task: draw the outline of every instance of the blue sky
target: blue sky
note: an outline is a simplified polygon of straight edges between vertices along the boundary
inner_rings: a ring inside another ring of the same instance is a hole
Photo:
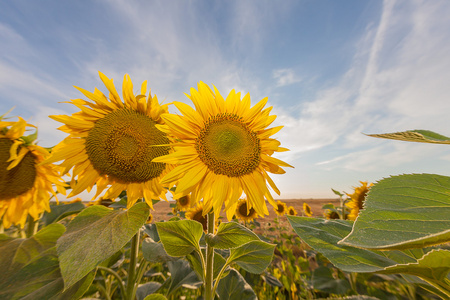
[[[445,0],[425,1],[408,0],[396,1],[191,1],[29,1],[2,1],[0,12],[0,114],[16,107],[10,115],[20,115],[39,127],[39,145],[52,146],[67,136],[55,129],[61,125],[47,117],[53,114],[72,114],[77,108],[58,102],[83,97],[73,86],[78,86],[92,91],[96,87],[105,90],[98,76],[98,70],[113,78],[119,87],[125,73],[129,73],[136,87],[145,79],[160,100],[190,102],[184,95],[200,81],[213,84],[225,95],[232,89],[250,93],[253,104],[267,96],[277,117],[275,124],[286,126],[276,136],[290,152],[276,155],[296,167],[283,175],[272,175],[284,198],[335,197],[330,188],[349,192],[361,180],[376,181],[391,175],[407,173],[432,173],[450,175],[450,151],[445,145],[416,144],[370,138],[361,133],[381,133],[417,129],[428,129],[450,136],[450,2]]]

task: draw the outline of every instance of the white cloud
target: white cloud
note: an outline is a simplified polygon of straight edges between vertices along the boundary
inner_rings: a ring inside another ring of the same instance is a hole
[[[273,78],[277,81],[275,86],[279,87],[289,85],[298,82],[300,82],[302,79],[298,77],[292,69],[278,69],[273,71]]]

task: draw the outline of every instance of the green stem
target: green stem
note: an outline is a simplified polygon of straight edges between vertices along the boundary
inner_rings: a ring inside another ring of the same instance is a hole
[[[213,289],[213,293],[214,295],[216,290],[221,277],[228,266],[228,260],[227,258],[226,262],[220,271],[218,275],[215,283],[214,284]]]
[[[136,292],[138,285],[140,282],[149,263],[148,261],[144,261],[143,258],[140,262],[138,270],[136,277],[136,284],[134,288],[134,294],[136,294]]]
[[[106,267],[98,266],[97,265],[97,269],[107,272],[114,276],[118,282],[120,289],[121,293],[121,297],[126,300],[125,287],[123,283],[122,279],[118,273],[111,269]]]
[[[206,250],[206,274],[204,283],[205,287],[205,300],[214,300],[213,287],[213,272],[214,252],[214,248],[207,243]],[[214,210],[207,214],[207,233],[214,234],[215,225],[215,221]]]
[[[126,299],[129,300],[134,300],[135,298],[135,289],[136,281],[135,283],[136,264],[139,248],[139,239],[140,231],[138,231],[133,237],[131,241],[130,258],[129,266],[128,271],[128,276],[126,290]]]

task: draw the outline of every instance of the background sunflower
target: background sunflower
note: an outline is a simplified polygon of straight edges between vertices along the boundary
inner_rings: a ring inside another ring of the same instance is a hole
[[[368,184],[368,181],[364,182],[360,181],[361,185],[362,186],[356,187],[354,189],[354,193],[352,194],[348,194],[346,195],[350,197],[350,201],[347,202],[346,205],[351,210],[349,214],[348,215],[348,219],[353,220],[355,220],[358,215],[360,210],[363,209],[363,205],[365,200],[365,198],[370,188],[370,187],[374,185],[372,183]]]
[[[297,214],[297,212],[293,206],[289,206],[287,209],[287,214],[292,216],[296,216]]]
[[[96,88],[94,93],[78,88],[90,101],[75,99],[68,102],[76,106],[81,110],[71,116],[59,115],[50,117],[66,125],[58,128],[70,135],[56,146],[48,162],[55,162],[64,160],[61,164],[67,173],[73,166],[72,188],[71,197],[85,190],[89,190],[96,184],[97,190],[94,199],[110,184],[104,198],[116,199],[122,191],[126,190],[128,202],[126,206],[130,207],[140,198],[144,198],[148,205],[152,208],[152,199],[165,199],[166,189],[159,183],[161,178],[167,173],[169,167],[164,163],[151,162],[153,158],[163,155],[169,154],[170,147],[161,145],[169,145],[169,139],[167,134],[159,131],[156,126],[164,123],[160,115],[168,112],[167,105],[160,105],[156,96],[152,97],[150,92],[146,98],[147,84],[145,80],[141,87],[141,95],[133,95],[133,86],[129,76],[125,74],[122,87],[123,103],[116,90],[112,80],[99,72],[101,79],[110,93],[108,98]]]
[[[285,215],[287,211],[287,207],[286,203],[283,202],[279,200],[277,201],[276,202],[276,208],[275,206],[274,210],[277,215],[281,216]]]
[[[232,90],[225,100],[214,86],[214,91],[201,81],[198,85],[198,91],[192,88],[188,96],[195,105],[196,110],[192,109],[189,105],[179,102],[174,103],[182,115],[163,114],[166,125],[157,127],[165,132],[176,137],[178,141],[174,147],[174,153],[156,158],[154,161],[177,165],[174,169],[161,180],[166,184],[179,180],[176,189],[176,199],[191,193],[194,203],[203,198],[204,209],[207,213],[213,208],[217,216],[220,212],[224,203],[228,219],[234,215],[237,203],[243,192],[247,195],[249,207],[254,208],[258,215],[268,215],[265,198],[276,208],[276,204],[268,188],[267,182],[276,193],[281,193],[267,173],[282,174],[286,172],[280,167],[292,167],[288,164],[271,156],[275,152],[288,151],[280,146],[280,142],[270,137],[283,127],[266,128],[274,121],[276,116],[270,116],[271,107],[263,109],[267,102],[267,98],[263,99],[250,109],[250,94],[245,95],[241,101],[240,94]]]
[[[253,208],[249,208],[247,199],[240,199],[237,204],[235,213],[238,219],[242,220],[245,222],[249,222],[253,220],[257,217],[257,213],[256,212]]]
[[[44,210],[50,212],[49,201],[52,193],[56,198],[56,194],[53,188],[53,183],[59,193],[65,194],[65,184],[60,175],[60,167],[50,164],[40,164],[51,154],[45,149],[33,143],[37,136],[37,132],[28,136],[23,136],[28,126],[35,127],[26,123],[26,121],[19,117],[17,122],[5,121],[1,115],[0,120],[0,217],[5,228],[9,228],[12,224],[24,227],[28,214],[36,221]]]
[[[310,206],[305,202],[303,204],[303,211],[306,216],[311,217],[313,214]]]

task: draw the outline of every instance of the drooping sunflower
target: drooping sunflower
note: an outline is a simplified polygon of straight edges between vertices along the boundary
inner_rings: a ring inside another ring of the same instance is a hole
[[[274,209],[276,214],[280,216],[281,216],[285,215],[287,211],[287,207],[286,203],[283,202],[279,200],[277,201],[276,202],[276,207]]]
[[[165,176],[170,167],[164,163],[151,161],[156,157],[169,154],[170,148],[167,134],[159,130],[156,125],[164,123],[160,115],[168,112],[168,106],[159,104],[156,96],[152,97],[150,92],[146,98],[147,85],[145,80],[141,87],[141,94],[134,96],[132,82],[128,74],[124,76],[122,88],[123,102],[117,92],[112,80],[99,72],[100,77],[109,92],[109,98],[97,89],[93,93],[77,87],[90,101],[75,99],[68,102],[82,110],[69,116],[64,115],[50,116],[55,120],[66,124],[58,129],[71,134],[54,148],[54,152],[48,162],[55,162],[64,160],[61,164],[67,173],[73,166],[72,191],[69,196],[76,195],[85,190],[90,190],[95,183],[97,190],[94,199],[110,184],[104,198],[116,199],[123,190],[127,192],[127,206],[131,207],[139,198],[144,198],[148,205],[152,208],[152,199],[162,199],[167,200],[165,196],[166,190],[160,183],[160,179]]]
[[[203,228],[204,231],[207,232],[207,217],[204,213],[204,208],[203,204],[197,204],[196,206],[187,211],[185,216],[186,216],[187,219],[196,221],[202,224]]]
[[[27,124],[25,120],[19,117],[17,122],[5,121],[0,115],[0,217],[5,228],[9,228],[12,224],[24,227],[29,214],[36,221],[44,210],[50,212],[49,201],[52,193],[56,198],[56,193],[53,188],[54,184],[58,192],[65,195],[65,183],[61,178],[60,167],[50,164],[41,164],[50,154],[46,149],[35,144],[36,133],[28,136],[23,136],[28,126],[35,127],[35,126]]]
[[[293,206],[289,206],[287,209],[287,214],[292,216],[296,216],[297,214],[297,212]]]
[[[351,210],[349,216],[348,214],[348,219],[353,220],[355,220],[358,215],[360,210],[363,209],[363,204],[365,200],[365,198],[370,188],[373,184],[372,183],[368,184],[368,181],[364,182],[360,181],[361,185],[362,186],[356,187],[354,189],[354,193],[352,194],[348,194],[346,195],[350,197],[350,201],[347,202],[346,205]]]
[[[234,215],[237,203],[243,192],[247,195],[249,207],[254,208],[258,215],[268,214],[265,198],[275,207],[276,204],[268,188],[267,182],[277,194],[281,193],[267,173],[282,174],[286,172],[280,167],[291,167],[290,165],[271,156],[275,152],[288,151],[280,146],[280,141],[270,138],[284,126],[267,128],[277,117],[269,114],[272,107],[263,109],[267,102],[266,97],[250,109],[250,94],[245,95],[241,101],[240,94],[232,90],[225,100],[214,86],[214,91],[201,81],[198,85],[198,91],[192,88],[191,95],[187,95],[193,102],[196,110],[181,102],[173,102],[182,115],[168,114],[161,115],[167,125],[157,127],[163,131],[177,138],[178,142],[174,146],[174,153],[156,158],[154,161],[177,165],[174,169],[163,178],[162,182],[167,184],[174,181],[179,180],[176,189],[176,199],[190,193],[195,203],[203,199],[205,214],[213,209],[217,216],[222,209],[224,202],[228,220]]]
[[[257,214],[254,208],[248,206],[248,202],[247,199],[242,199],[238,201],[235,213],[238,219],[242,220],[246,222],[249,222],[253,220],[257,217]]]
[[[303,204],[303,211],[306,216],[311,217],[313,214],[310,206],[305,202]]]

